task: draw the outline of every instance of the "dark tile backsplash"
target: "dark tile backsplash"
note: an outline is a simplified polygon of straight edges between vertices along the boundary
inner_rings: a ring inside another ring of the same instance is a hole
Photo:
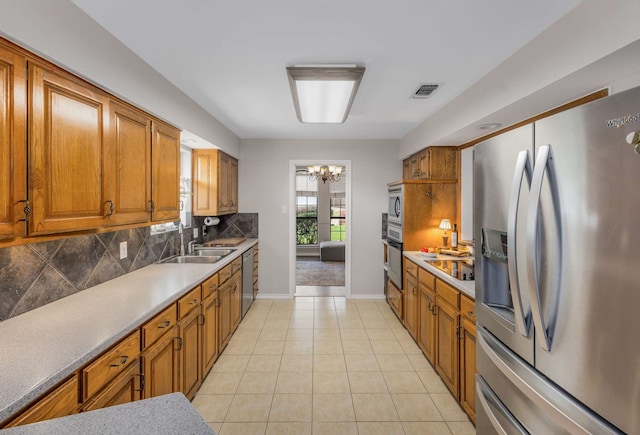
[[[155,235],[150,235],[150,227],[144,227],[97,234],[85,235],[57,240],[5,248],[0,248],[0,321],[4,320],[136,270],[178,253],[180,249],[180,237],[177,231]],[[219,238],[236,237],[258,238],[258,213],[243,213],[220,217],[220,223],[216,226],[207,227],[207,234],[202,234],[203,218],[195,216],[194,220],[199,229],[199,243]],[[119,260],[119,243],[127,241],[128,258]],[[192,239],[193,229],[186,229],[183,234],[185,247]]]

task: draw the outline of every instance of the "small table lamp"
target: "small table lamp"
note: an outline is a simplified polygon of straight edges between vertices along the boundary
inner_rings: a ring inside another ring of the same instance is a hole
[[[449,230],[452,228],[451,223],[449,219],[442,219],[439,226],[440,229],[444,230],[443,235],[443,246],[446,247],[448,243],[448,239],[447,230]]]

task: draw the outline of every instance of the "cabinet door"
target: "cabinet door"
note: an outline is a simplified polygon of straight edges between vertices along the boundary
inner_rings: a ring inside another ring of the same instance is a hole
[[[440,179],[457,179],[457,156],[458,150],[454,147],[428,147],[429,155],[429,171],[428,178],[437,180]]]
[[[430,363],[434,365],[436,334],[435,294],[424,285],[422,283],[418,285],[420,289],[419,306],[419,323],[418,342],[419,346]]]
[[[201,339],[200,338],[200,322],[201,316],[200,309],[194,309],[184,318],[178,323],[180,343],[180,379],[181,391],[190,400],[193,398],[201,383],[200,360]]]
[[[229,211],[235,213],[238,211],[238,160],[230,157],[229,168]]]
[[[474,323],[463,317],[461,321],[460,336],[460,402],[462,407],[469,416],[471,420],[475,423],[475,384],[476,362],[476,327]]]
[[[89,85],[31,63],[29,70],[30,125],[29,132],[29,192],[32,212],[28,230],[31,235],[70,231],[103,227],[106,222],[105,216],[108,206],[104,182],[106,178],[105,163],[112,158],[106,143],[104,132],[108,130],[108,97]]]
[[[25,218],[25,202],[27,198],[26,175],[27,162],[26,139],[26,59],[20,55],[0,45],[0,239],[26,235],[26,222],[20,220]]]
[[[128,106],[112,100],[110,104],[110,142],[114,157],[110,162],[110,178],[108,199],[113,202],[107,205],[113,208],[108,220],[108,225],[119,225],[148,222],[150,218],[151,184],[151,121],[145,114]]]
[[[412,178],[411,169],[411,158],[406,158],[408,159],[403,160],[403,170],[402,179],[404,180],[408,180]]]
[[[405,307],[404,324],[407,330],[415,340],[417,338],[418,316],[418,280],[413,276],[405,272],[405,278],[404,299]]]
[[[202,308],[203,321],[201,327],[201,343],[202,361],[201,367],[202,378],[204,378],[211,368],[218,357],[219,353],[218,340],[218,290],[214,290],[212,294],[203,301]]]
[[[148,398],[180,391],[179,376],[179,350],[176,344],[177,338],[177,326],[174,326],[164,337],[142,354],[143,367],[143,371],[145,378],[145,385],[143,393],[144,398]]]
[[[232,296],[231,301],[231,331],[235,330],[239,324],[241,320],[242,306],[242,274],[241,270],[233,274],[231,279],[230,288]]]
[[[219,310],[218,314],[219,322],[219,350],[221,353],[229,342],[231,330],[231,294],[229,282],[227,282],[221,289],[219,295]]]
[[[218,210],[222,213],[229,213],[231,209],[231,201],[230,194],[231,190],[230,186],[231,172],[231,165],[230,161],[231,157],[219,151],[218,164],[218,174],[217,178],[218,184]]]
[[[86,402],[81,411],[89,411],[132,402],[141,399],[142,391],[142,377],[140,360],[138,359],[133,363],[122,373],[112,381],[99,393],[93,398]]]
[[[436,297],[437,311],[437,324],[436,329],[437,333],[436,344],[437,348],[436,352],[435,365],[436,370],[455,398],[459,400],[459,376],[458,369],[459,365],[458,354],[459,350],[457,336],[456,336],[458,324],[458,313],[443,300],[439,297]]]
[[[417,154],[417,178],[423,180],[428,179],[430,175],[429,173],[430,169],[429,164],[429,153],[427,148]]]
[[[180,164],[180,137],[179,130],[157,121],[153,121],[152,149],[151,153],[152,163],[152,221],[179,220],[179,186]]]
[[[4,427],[6,428],[18,426],[70,415],[76,413],[78,409],[78,375],[72,375],[74,376],[55,389],[37,402],[19,416]]]
[[[193,172],[193,189],[194,193],[192,210],[195,216],[205,216],[216,215],[218,212],[218,202],[217,198],[218,182],[217,172],[218,170],[218,150],[194,150],[192,154]]]

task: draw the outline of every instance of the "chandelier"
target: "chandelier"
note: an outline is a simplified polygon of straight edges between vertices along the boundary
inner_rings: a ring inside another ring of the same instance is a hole
[[[343,168],[340,166],[331,165],[327,166],[322,165],[314,165],[312,166],[308,166],[309,180],[314,181],[321,179],[325,184],[328,179],[331,182],[336,182],[340,181]]]

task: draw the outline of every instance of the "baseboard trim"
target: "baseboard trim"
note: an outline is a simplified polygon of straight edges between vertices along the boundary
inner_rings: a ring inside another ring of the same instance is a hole
[[[383,294],[355,294],[351,293],[350,299],[377,299],[382,300],[386,299],[385,295]]]
[[[292,295],[291,297],[288,293],[286,294],[261,294],[259,292],[255,299],[292,299]]]

